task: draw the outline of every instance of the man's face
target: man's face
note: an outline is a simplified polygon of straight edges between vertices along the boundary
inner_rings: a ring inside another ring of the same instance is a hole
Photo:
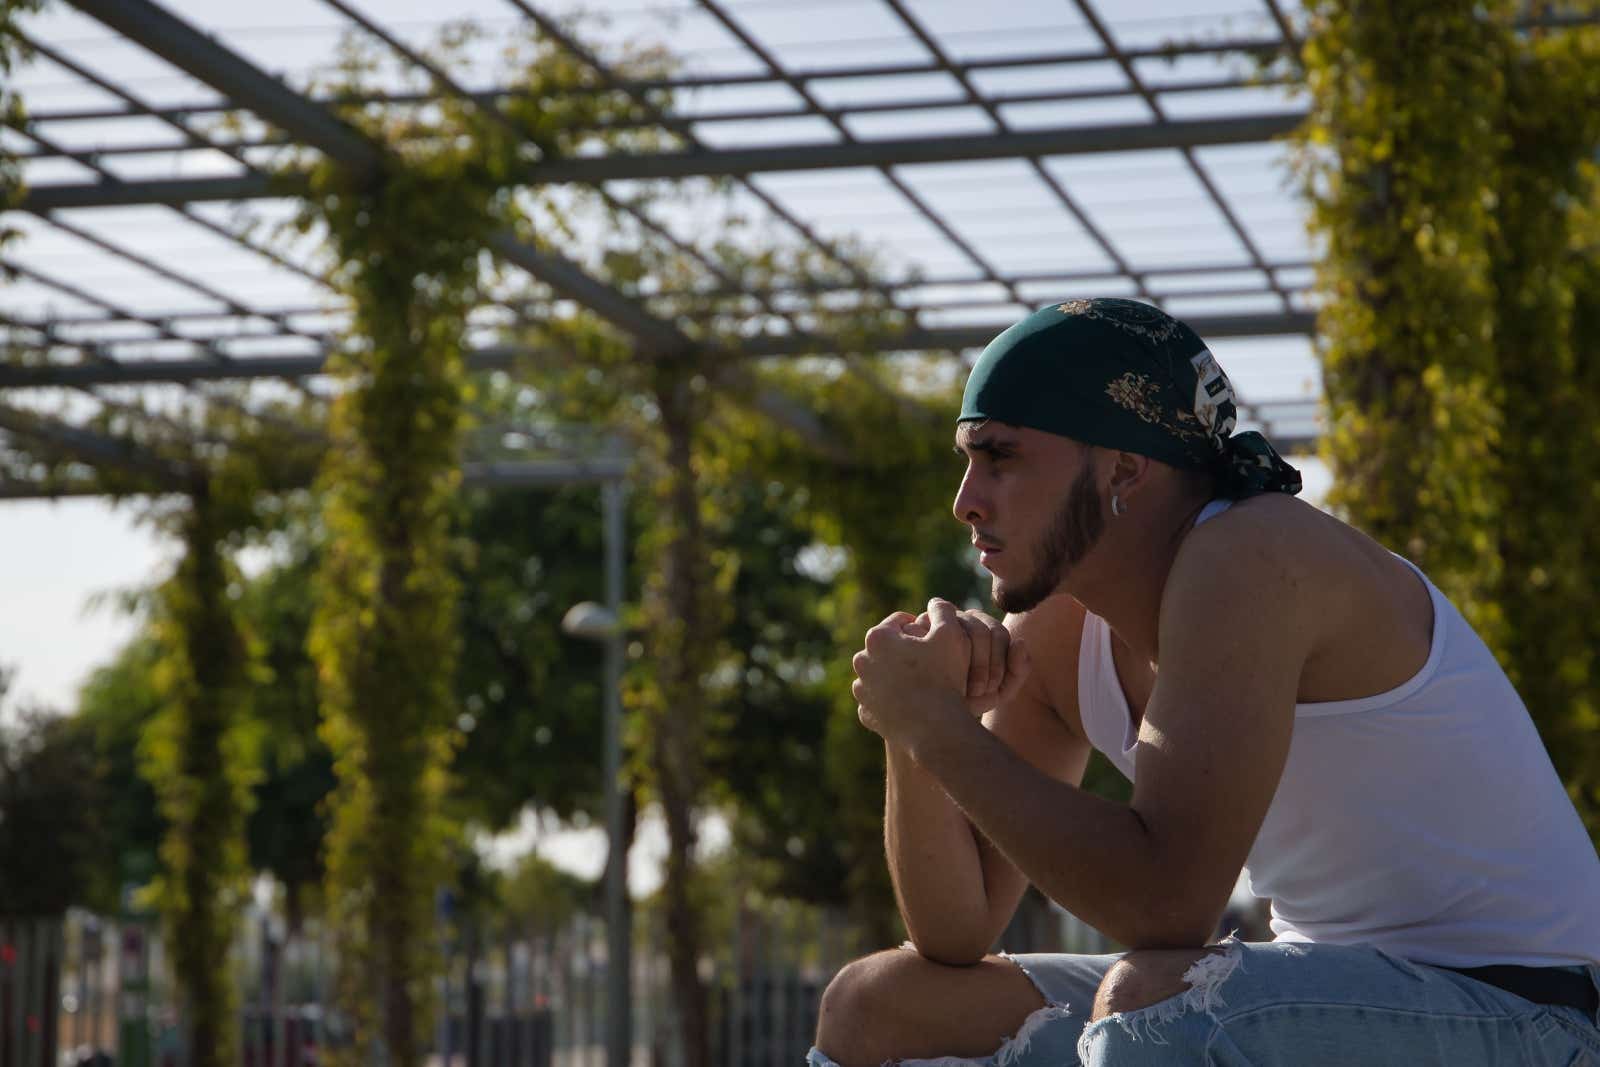
[[[1055,434],[993,422],[960,424],[955,449],[967,459],[967,469],[953,506],[954,515],[971,529],[973,542],[981,550],[980,562],[992,574],[992,594],[997,607],[1012,614],[1028,611],[1054,592],[1097,543],[1105,526],[1088,447]]]

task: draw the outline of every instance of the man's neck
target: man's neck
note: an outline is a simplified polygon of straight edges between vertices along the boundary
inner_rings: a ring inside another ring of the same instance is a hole
[[[1114,633],[1142,661],[1155,665],[1159,659],[1159,626],[1162,595],[1179,548],[1207,501],[1186,497],[1173,500],[1168,506],[1143,514],[1132,512],[1119,517],[1108,517],[1106,531],[1083,570],[1074,575],[1067,590],[1090,611],[1106,620]]]

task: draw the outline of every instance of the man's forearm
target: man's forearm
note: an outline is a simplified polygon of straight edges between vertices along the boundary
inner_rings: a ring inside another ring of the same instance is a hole
[[[901,914],[914,943],[925,956],[958,963],[986,950],[987,944],[979,945],[988,925],[988,906],[979,846],[968,819],[931,774],[917,763],[905,749],[888,742],[885,825],[886,855]]]
[[[954,705],[938,729],[930,729],[914,748],[914,760],[934,777],[948,799],[1036,887],[1070,911],[1130,947],[1176,946],[1175,942],[1192,940],[1206,923],[1194,913],[1186,893],[1167,884],[1174,872],[1163,871],[1157,850],[1145,824],[1131,807],[1108,801],[1053,778],[1033,766]]]

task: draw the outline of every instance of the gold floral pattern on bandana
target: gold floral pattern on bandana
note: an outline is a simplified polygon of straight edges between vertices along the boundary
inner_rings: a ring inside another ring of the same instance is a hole
[[[1095,298],[1066,301],[1056,306],[1057,311],[1070,316],[1082,316],[1107,323],[1153,344],[1163,344],[1178,336],[1182,329],[1180,322],[1159,309],[1138,301],[1116,298]]]
[[[1169,411],[1160,401],[1161,387],[1146,374],[1129,371],[1106,385],[1106,394],[1119,406],[1133,413],[1144,422],[1159,426],[1183,440],[1207,439],[1209,435],[1200,427],[1200,421],[1192,414],[1181,411]]]

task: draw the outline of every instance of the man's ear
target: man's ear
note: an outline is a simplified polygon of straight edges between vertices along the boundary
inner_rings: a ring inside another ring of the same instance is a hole
[[[1151,473],[1152,462],[1149,457],[1134,452],[1108,450],[1110,473],[1107,492],[1117,496],[1125,503],[1131,502],[1147,484]]]

